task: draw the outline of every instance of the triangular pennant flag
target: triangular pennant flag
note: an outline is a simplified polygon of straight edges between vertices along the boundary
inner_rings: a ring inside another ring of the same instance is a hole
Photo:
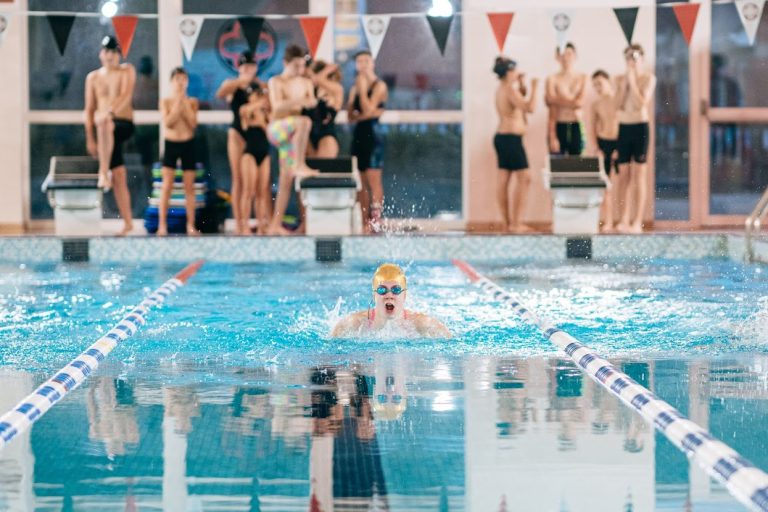
[[[753,46],[756,38],[756,33],[760,23],[765,2],[765,0],[736,0],[735,4],[749,41],[750,46]]]
[[[362,18],[363,27],[368,43],[373,59],[376,59],[389,26],[391,16],[385,15],[364,15]]]
[[[436,42],[442,55],[444,55],[448,37],[454,16],[455,15],[447,16],[433,16],[427,15],[426,17]]]
[[[185,57],[189,62],[192,58],[193,52],[204,22],[205,17],[201,15],[196,15],[194,16],[188,15],[181,18],[179,24],[179,29],[180,39]]]
[[[53,34],[59,53],[63,56],[72,27],[76,17],[72,15],[48,15],[46,16]]]
[[[550,12],[552,25],[557,37],[557,48],[562,52],[567,44],[569,31],[572,25],[573,15],[572,11],[568,10],[554,10]]]
[[[314,57],[320,42],[326,22],[327,17],[302,17],[299,21],[309,48],[310,56]]]
[[[504,43],[505,43],[514,14],[515,13],[488,13],[488,18],[492,28],[500,53],[503,53]]]
[[[674,5],[673,8],[684,37],[688,45],[690,44],[700,5],[696,3],[684,4]]]
[[[123,58],[127,58],[128,56],[135,32],[138,20],[138,16],[126,15],[119,16],[113,16],[112,21],[116,37],[120,46]]]
[[[243,37],[245,38],[249,48],[254,54],[257,52],[260,36],[265,18],[259,17],[243,17],[238,19],[241,29]]]
[[[628,8],[615,8],[613,9],[619,23],[627,41],[628,45],[632,44],[634,30],[635,30],[636,21],[639,9],[638,7],[632,7]]]
[[[0,45],[1,47],[10,22],[8,13],[0,13]]]

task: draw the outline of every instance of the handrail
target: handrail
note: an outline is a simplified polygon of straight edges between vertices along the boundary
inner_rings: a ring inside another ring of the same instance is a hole
[[[768,209],[768,189],[767,187],[762,196],[751,213],[747,218],[745,222],[745,259],[749,262],[754,262],[754,252],[753,239],[754,233],[760,231],[761,219]]]

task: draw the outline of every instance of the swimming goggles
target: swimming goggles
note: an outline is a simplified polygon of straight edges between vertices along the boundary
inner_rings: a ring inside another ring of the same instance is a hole
[[[394,295],[398,295],[407,290],[399,285],[395,285],[390,288],[386,288],[388,287],[381,285],[376,288],[373,291],[379,295],[383,296],[384,295],[391,291]]]

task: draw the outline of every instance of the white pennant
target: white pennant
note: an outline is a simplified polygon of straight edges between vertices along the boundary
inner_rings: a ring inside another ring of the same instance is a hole
[[[569,10],[558,9],[549,11],[550,15],[550,23],[557,36],[557,47],[562,53],[568,40],[568,35],[573,23],[573,11]]]
[[[10,21],[10,16],[6,13],[0,13],[0,46],[2,46]]]
[[[362,20],[363,27],[370,49],[373,58],[376,59],[389,26],[391,16],[385,15],[363,15]]]
[[[204,16],[200,15],[187,15],[180,18],[179,25],[179,33],[182,46],[186,59],[191,60],[197,40],[201,31],[204,20]]]
[[[756,35],[760,22],[764,6],[765,0],[736,0],[735,3],[738,13],[751,46],[755,44]]]

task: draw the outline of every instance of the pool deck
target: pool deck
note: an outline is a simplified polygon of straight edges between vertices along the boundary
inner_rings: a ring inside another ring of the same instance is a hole
[[[571,259],[589,259],[600,260],[657,258],[670,259],[694,259],[711,258],[744,261],[746,244],[744,235],[735,231],[700,231],[696,232],[654,232],[637,235],[604,234],[594,235],[564,235],[542,234],[518,235],[494,234],[469,234],[461,232],[390,234],[374,236],[323,237],[301,236],[275,237],[250,237],[215,235],[195,237],[171,236],[164,238],[149,236],[71,238],[42,235],[0,236],[0,261],[10,263],[89,261],[98,263],[163,262],[185,263],[198,258],[221,262],[283,262],[387,259],[415,261],[444,261],[456,258],[477,262],[521,260],[532,261],[559,261]],[[760,237],[754,241],[755,261],[768,264],[768,238]]]

